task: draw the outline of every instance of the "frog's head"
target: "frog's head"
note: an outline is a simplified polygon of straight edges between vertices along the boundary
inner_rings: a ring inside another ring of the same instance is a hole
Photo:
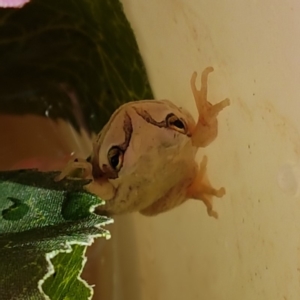
[[[136,170],[140,161],[140,157],[145,155],[154,162],[177,152],[185,145],[191,141],[191,132],[195,126],[195,122],[192,116],[188,112],[183,109],[178,107],[168,100],[142,100],[144,101],[132,102],[123,105],[113,114],[108,122],[98,136],[94,144],[94,151],[92,161],[94,173],[94,177],[98,177],[103,176],[107,178],[113,179],[118,177],[119,173],[125,169]]]

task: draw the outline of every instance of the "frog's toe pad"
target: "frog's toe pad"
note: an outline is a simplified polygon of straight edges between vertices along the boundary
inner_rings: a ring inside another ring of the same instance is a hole
[[[216,219],[218,219],[218,213],[216,211],[212,210],[207,210],[208,215],[215,218]]]
[[[219,188],[221,189],[216,190],[215,194],[214,195],[219,198],[223,197],[226,193],[226,191],[224,187]]]

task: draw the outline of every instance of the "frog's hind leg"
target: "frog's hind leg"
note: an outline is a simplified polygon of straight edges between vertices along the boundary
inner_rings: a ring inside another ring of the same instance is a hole
[[[92,165],[87,160],[80,158],[76,158],[71,160],[70,160],[58,176],[56,176],[55,181],[59,181],[67,177],[73,177],[87,179],[91,179],[93,178],[92,173]]]
[[[188,187],[187,192],[187,197],[200,200],[204,202],[205,206],[206,206],[208,215],[214,217],[214,218],[218,218],[218,216],[217,212],[213,210],[212,199],[213,196],[220,198],[225,195],[225,188],[221,187],[223,188],[217,189],[213,188],[208,179],[206,174],[207,158],[208,157],[204,156],[200,164],[200,166],[197,174],[192,184]]]

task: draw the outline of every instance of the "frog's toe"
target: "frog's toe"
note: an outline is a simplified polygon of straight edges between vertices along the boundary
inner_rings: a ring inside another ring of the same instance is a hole
[[[56,181],[60,181],[67,177],[73,177],[78,178],[89,179],[93,177],[92,174],[92,165],[84,159],[79,158],[75,158],[77,159],[70,160],[63,170],[62,170],[60,174],[56,176],[54,180]]]
[[[221,189],[215,190],[215,194],[214,195],[219,198],[223,197],[226,193],[226,191],[224,187],[219,188]]]
[[[216,219],[218,219],[218,213],[216,211],[207,209],[207,211],[208,215],[215,218]]]

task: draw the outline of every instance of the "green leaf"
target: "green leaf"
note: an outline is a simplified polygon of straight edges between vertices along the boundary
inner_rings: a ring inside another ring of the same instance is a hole
[[[107,121],[111,113],[122,103],[140,99],[152,99],[153,97],[144,66],[132,31],[118,0],[65,0],[61,1],[45,0],[32,0],[21,9],[0,9],[0,113],[24,114],[31,113],[49,117],[55,119],[62,118],[71,122],[77,130],[81,126],[86,126],[89,130],[98,132]]]
[[[91,290],[88,288],[86,283],[78,278],[82,270],[84,260],[83,259],[86,251],[86,247],[77,245],[78,246],[73,246],[73,250],[72,253],[60,253],[53,258],[51,262],[54,266],[54,271],[45,281],[42,287],[44,291],[47,295],[51,295],[51,299],[65,299],[63,300],[71,299],[89,299],[92,295]]]
[[[44,292],[52,299],[88,299],[92,294],[91,288],[78,277],[83,266],[86,246],[91,244],[96,237],[104,236],[109,237],[108,232],[100,227],[113,221],[106,217],[97,215],[91,212],[94,208],[102,203],[97,197],[88,193],[83,189],[88,180],[71,180],[65,179],[58,182],[53,181],[58,172],[44,173],[33,170],[22,171],[0,172],[0,299],[45,299]]]

